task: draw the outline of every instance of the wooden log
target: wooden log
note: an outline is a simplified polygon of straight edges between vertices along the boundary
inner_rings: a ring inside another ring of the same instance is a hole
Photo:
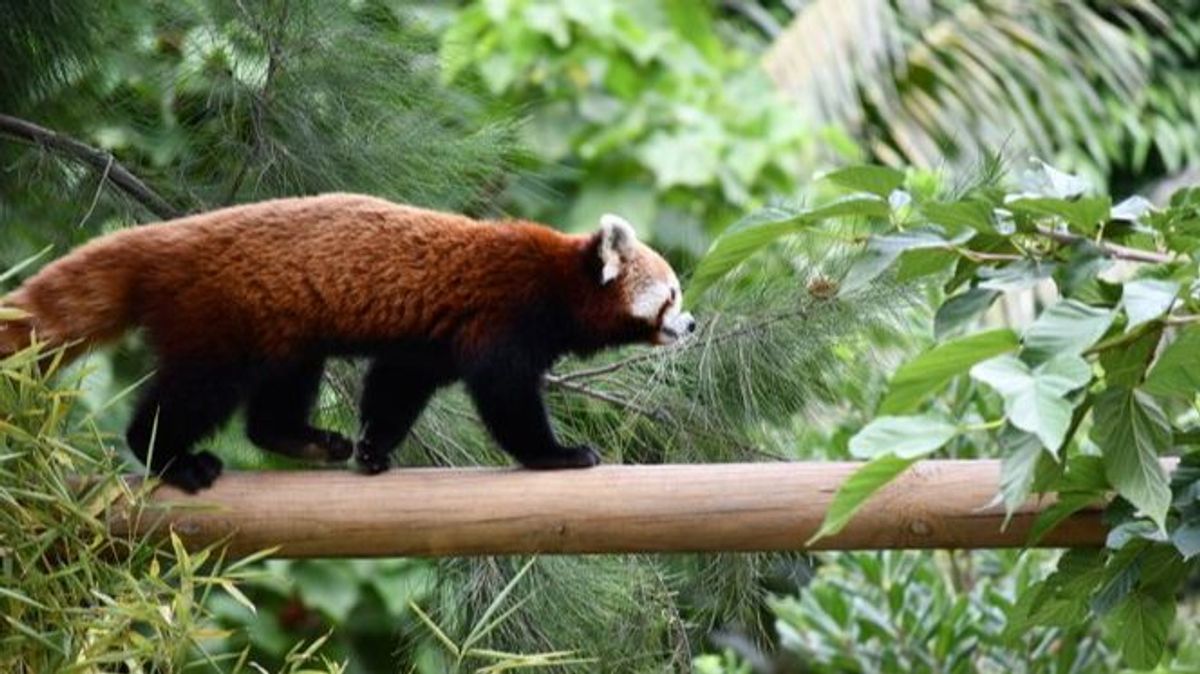
[[[111,528],[121,535],[171,526],[193,547],[230,537],[230,555],[242,555],[278,545],[281,557],[457,556],[522,553],[590,553],[801,550],[820,524],[837,487],[860,463],[809,463],[604,466],[585,470],[542,472],[513,469],[401,469],[370,477],[343,471],[246,472],[225,474],[210,489],[191,497],[169,487],[159,487],[139,516],[113,515]],[[817,541],[812,549],[991,548],[1023,546],[1036,514],[1050,501],[1024,505],[1005,529],[1003,507],[993,503],[1000,474],[999,461],[922,461],[874,497],[839,535]],[[1105,535],[1098,504],[1068,519],[1040,543],[1048,548],[1101,546]]]

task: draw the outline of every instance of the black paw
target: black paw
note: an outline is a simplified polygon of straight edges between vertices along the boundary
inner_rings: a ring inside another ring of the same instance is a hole
[[[586,468],[598,465],[601,461],[599,453],[594,449],[588,446],[563,448],[553,453],[548,453],[526,458],[522,462],[523,466],[530,469],[542,470],[578,468]]]
[[[348,460],[354,455],[355,447],[353,442],[341,434],[330,431],[319,431],[316,440],[312,458],[328,462],[343,462]]]
[[[207,451],[203,451],[193,454],[185,454],[177,456],[160,474],[163,481],[188,493],[195,493],[212,485],[222,471],[223,465],[219,458]]]
[[[376,452],[360,444],[355,457],[360,472],[367,475],[374,475],[387,471],[390,467],[390,458],[389,454]]]

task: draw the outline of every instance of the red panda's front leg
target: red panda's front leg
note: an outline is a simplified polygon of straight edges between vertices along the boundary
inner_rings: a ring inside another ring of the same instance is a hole
[[[497,358],[490,362],[478,364],[465,375],[465,383],[483,421],[501,448],[529,469],[585,468],[597,465],[600,461],[599,455],[591,446],[563,447],[554,437],[541,394],[542,372],[515,359]]]
[[[420,356],[409,359],[396,359],[378,358],[371,364],[365,377],[360,409],[360,424],[363,436],[356,449],[356,459],[361,470],[368,474],[376,474],[389,469],[391,451],[404,439],[437,388],[452,380],[449,373],[436,365],[437,358],[430,359],[434,364],[423,362]]]

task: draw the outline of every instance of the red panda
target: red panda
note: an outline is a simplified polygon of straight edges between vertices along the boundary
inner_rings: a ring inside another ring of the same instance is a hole
[[[290,456],[329,461],[356,459],[367,474],[387,470],[389,459],[437,388],[461,379],[489,431],[500,447],[528,468],[588,467],[600,461],[593,448],[560,446],[550,427],[540,392],[543,375],[557,358],[632,343],[670,344],[695,329],[695,320],[682,310],[679,283],[669,264],[637,239],[631,226],[618,216],[605,215],[593,235],[568,235],[531,222],[490,223],[357,195],[333,194],[239,206],[114,233],[94,240],[44,268],[0,302],[26,315],[0,325],[0,355],[23,348],[34,338],[76,353],[140,326],[158,358],[157,372],[145,387],[126,436],[132,452],[166,481],[191,492],[208,487],[221,472],[221,462],[209,452],[190,450],[245,404],[247,437],[263,449]],[[328,356],[370,356],[359,409],[361,438],[356,445],[340,434],[310,426],[308,419]]]

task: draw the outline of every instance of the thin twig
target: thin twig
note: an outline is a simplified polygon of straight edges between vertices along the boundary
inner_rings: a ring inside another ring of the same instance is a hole
[[[1164,264],[1173,262],[1177,260],[1176,255],[1141,250],[1102,241],[1094,242],[1107,257],[1152,264]],[[1084,237],[1043,227],[1038,227],[1038,233],[1048,237],[1059,243],[1072,244],[1081,241],[1092,241]]]
[[[115,158],[109,153],[108,161],[98,183],[90,205],[87,211],[76,227],[77,229],[82,227],[92,215],[98,203],[99,197],[103,190],[104,185],[107,180]]]
[[[548,385],[556,386],[592,398],[619,406],[657,421],[668,421],[667,417],[661,410],[648,408],[627,399],[577,383],[563,380],[555,375],[546,375],[545,380]]]
[[[100,170],[108,169],[107,179],[113,184],[160,218],[167,219],[179,217],[183,213],[175,208],[113,158],[111,154],[23,119],[0,114],[0,133],[29,141],[42,147],[54,151]]]

